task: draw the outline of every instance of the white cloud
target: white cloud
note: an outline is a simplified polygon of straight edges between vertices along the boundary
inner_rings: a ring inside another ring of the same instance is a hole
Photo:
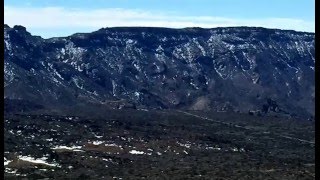
[[[76,33],[78,29],[98,29],[104,27],[129,26],[139,26],[162,27],[182,28],[185,27],[198,27],[209,28],[235,26],[251,26],[284,29],[290,29],[300,31],[314,32],[315,28],[315,23],[298,19],[282,18],[245,19],[207,16],[181,16],[171,13],[159,13],[130,9],[120,9],[116,8],[110,9],[98,9],[94,10],[80,9],[69,9],[58,7],[35,8],[27,7],[20,7],[4,6],[4,19],[5,23],[11,26],[16,25],[23,25],[29,29],[46,30],[70,28],[74,29]]]

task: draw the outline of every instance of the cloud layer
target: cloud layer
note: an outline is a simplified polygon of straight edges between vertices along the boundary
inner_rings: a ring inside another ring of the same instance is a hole
[[[4,22],[10,26],[17,25],[23,25],[30,29],[36,29],[45,31],[49,29],[59,29],[61,30],[69,28],[75,29],[75,33],[79,29],[98,29],[104,27],[129,26],[169,27],[175,28],[194,27],[212,28],[217,27],[242,26],[251,26],[271,28],[286,29],[301,31],[314,32],[315,28],[315,22],[308,22],[300,19],[280,18],[272,18],[254,19],[256,18],[247,19],[206,16],[181,16],[174,13],[165,13],[145,11],[130,9],[119,9],[115,8],[109,9],[97,9],[93,10],[81,9],[68,9],[60,7],[32,8],[23,8],[19,7],[5,6],[4,11]]]

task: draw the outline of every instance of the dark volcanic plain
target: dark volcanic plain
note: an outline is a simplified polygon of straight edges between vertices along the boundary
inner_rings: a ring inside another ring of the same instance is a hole
[[[315,170],[314,147],[314,123],[309,121],[291,120],[272,117],[259,117],[246,114],[186,111],[162,111],[112,110],[100,115],[105,118],[70,116],[47,115],[7,114],[5,118],[4,144],[5,148],[5,179],[127,179],[270,179],[314,179]]]

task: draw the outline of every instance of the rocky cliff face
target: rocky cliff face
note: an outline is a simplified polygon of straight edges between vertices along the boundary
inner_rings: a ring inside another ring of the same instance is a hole
[[[48,106],[74,105],[78,103],[89,102],[121,107],[126,106],[141,108],[185,108],[199,110],[235,111],[246,112],[259,110],[263,113],[274,112],[293,114],[303,117],[308,117],[314,115],[314,95],[315,33],[309,33],[271,29],[242,27],[205,29],[197,28],[174,29],[160,28],[104,28],[92,33],[80,33],[67,37],[45,39],[29,34],[23,26],[16,26],[12,28],[5,26],[4,31],[5,93],[3,97],[13,99],[27,99]]]

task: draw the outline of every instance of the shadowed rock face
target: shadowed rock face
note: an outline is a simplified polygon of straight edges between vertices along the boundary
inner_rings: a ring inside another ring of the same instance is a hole
[[[68,37],[46,39],[36,36],[32,36],[23,26],[16,26],[12,28],[5,26],[4,40],[5,62],[5,93],[3,97],[13,99],[26,99],[30,101],[34,101],[46,106],[56,106],[73,105],[86,102],[108,104],[123,103],[117,107],[129,106],[140,108],[184,108],[200,110],[208,109],[220,111],[230,110],[244,112],[259,110],[263,113],[275,112],[280,113],[294,114],[304,118],[314,115],[314,93],[315,35],[311,33],[247,27],[206,29],[196,28],[175,29],[161,28],[104,28],[92,33],[78,33]]]

